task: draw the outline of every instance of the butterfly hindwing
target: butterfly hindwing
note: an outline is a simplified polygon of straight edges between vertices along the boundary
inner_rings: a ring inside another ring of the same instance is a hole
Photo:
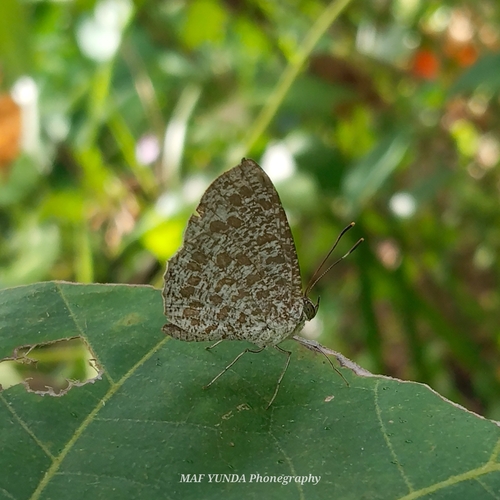
[[[243,159],[241,164],[218,177],[206,190],[185,231],[183,247],[170,259],[165,276],[164,297],[165,313],[169,321],[164,329],[166,333],[182,340],[208,340],[235,339],[248,340],[259,345],[277,344],[290,335],[301,321],[303,308],[300,274],[295,247],[287,220],[278,195],[267,174],[253,161]]]

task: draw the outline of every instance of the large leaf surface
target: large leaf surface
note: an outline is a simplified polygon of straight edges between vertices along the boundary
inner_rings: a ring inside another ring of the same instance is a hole
[[[378,377],[363,377],[342,369],[351,386],[346,386],[321,357],[292,341],[282,344],[295,352],[274,405],[265,410],[286,357],[272,350],[246,355],[207,391],[201,388],[247,345],[240,342],[225,342],[209,353],[202,344],[179,342],[161,334],[163,319],[160,292],[150,287],[45,283],[0,291],[0,357],[9,357],[17,346],[82,335],[86,339],[106,372],[100,381],[72,389],[64,397],[43,397],[26,391],[22,385],[14,386],[0,394],[0,499],[128,499],[293,498],[302,499],[498,498],[500,490],[500,430],[497,425],[444,400],[426,386]],[[318,484],[250,482],[254,473],[271,480],[284,476],[322,476]],[[247,482],[209,482],[208,474],[237,474]],[[186,474],[207,474],[202,482],[181,482]]]

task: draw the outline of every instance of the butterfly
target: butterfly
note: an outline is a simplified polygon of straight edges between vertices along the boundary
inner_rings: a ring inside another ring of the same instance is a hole
[[[289,365],[291,353],[277,345],[286,339],[296,336],[307,322],[315,317],[319,306],[308,298],[307,293],[321,277],[356,248],[360,240],[341,258],[311,283],[303,294],[298,260],[294,242],[286,216],[276,189],[267,174],[255,161],[243,158],[240,164],[219,176],[205,191],[195,212],[189,219],[181,249],[169,260],[164,277],[163,300],[168,323],[163,326],[163,332],[173,338],[185,341],[216,341],[208,350],[225,340],[245,340],[254,344],[256,349],[246,348],[204,388],[211,385],[247,352],[258,353],[270,346],[287,355],[286,364],[278,380],[275,391],[266,408],[269,408],[277,395],[282,380]],[[339,236],[318,271],[331,253],[343,234],[355,224],[351,223]]]

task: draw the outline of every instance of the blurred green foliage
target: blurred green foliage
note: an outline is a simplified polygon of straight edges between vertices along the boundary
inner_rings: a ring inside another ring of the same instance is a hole
[[[315,291],[322,300],[316,328],[321,342],[342,352],[371,371],[427,382],[438,391],[472,409],[500,419],[500,321],[500,279],[499,128],[500,8],[495,1],[433,2],[403,0],[379,2],[300,0],[275,2],[220,0],[112,0],[65,2],[2,0],[0,22],[1,91],[12,91],[23,112],[22,153],[12,162],[4,162],[0,174],[0,287],[48,279],[161,284],[165,261],[179,248],[185,223],[208,182],[245,155],[276,169],[284,162],[297,166],[290,177],[275,181],[292,224],[304,280],[309,278],[341,228],[355,219],[351,242],[363,235],[365,244],[319,283]]]

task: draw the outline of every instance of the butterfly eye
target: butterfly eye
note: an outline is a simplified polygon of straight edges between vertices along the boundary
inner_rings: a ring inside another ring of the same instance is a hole
[[[303,313],[308,321],[309,321],[315,317],[317,313],[319,305],[319,299],[318,297],[318,301],[315,305],[308,297],[304,297],[304,306]]]

